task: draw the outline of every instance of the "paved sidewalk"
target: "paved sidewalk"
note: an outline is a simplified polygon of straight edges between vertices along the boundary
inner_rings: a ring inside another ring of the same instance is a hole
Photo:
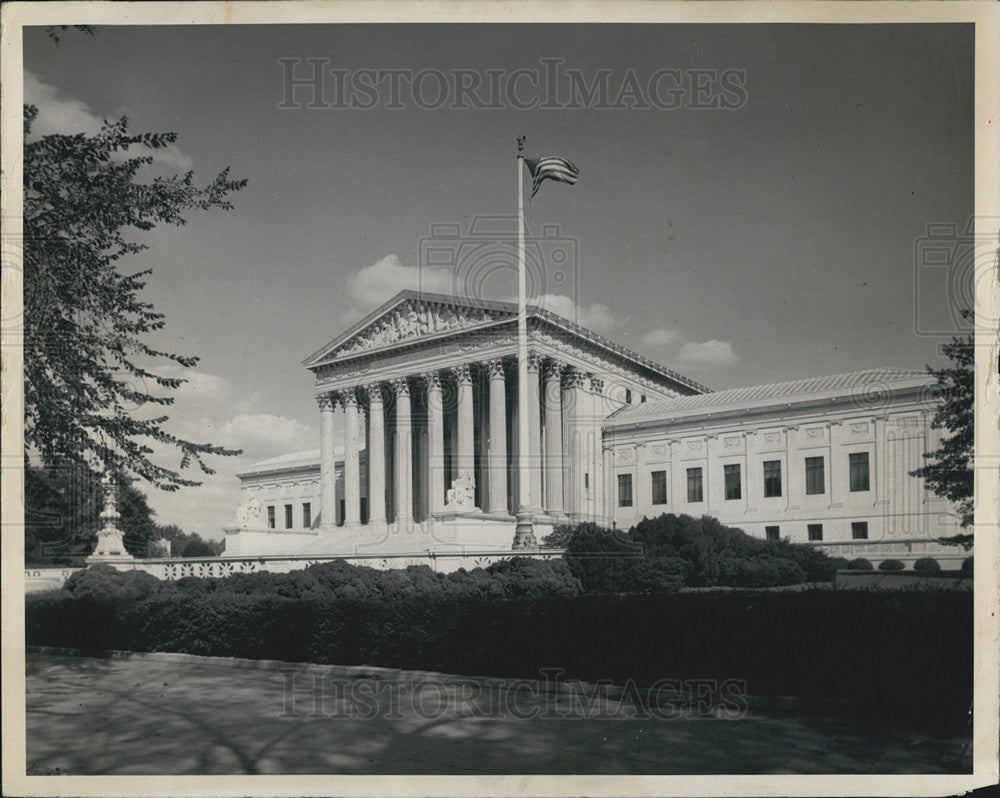
[[[29,774],[517,774],[967,773],[972,763],[968,752],[961,756],[963,741],[827,718],[752,710],[733,720],[722,706],[709,717],[670,719],[636,716],[635,705],[618,697],[590,697],[532,691],[528,683],[485,686],[459,677],[423,677],[386,671],[354,679],[320,665],[313,673],[241,668],[205,657],[174,660],[108,659],[29,653],[27,657],[27,762]]]

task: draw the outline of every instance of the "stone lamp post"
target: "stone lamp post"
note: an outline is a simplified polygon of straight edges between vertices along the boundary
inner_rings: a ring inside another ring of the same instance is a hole
[[[123,532],[116,527],[120,517],[117,509],[116,484],[110,474],[106,474],[102,480],[103,500],[103,508],[99,517],[102,523],[102,527],[98,533],[97,543],[94,552],[87,559],[87,563],[94,563],[127,560],[135,559],[126,550],[123,540]]]

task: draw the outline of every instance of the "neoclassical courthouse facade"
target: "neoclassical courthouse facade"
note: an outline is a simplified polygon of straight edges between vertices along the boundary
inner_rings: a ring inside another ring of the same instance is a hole
[[[511,551],[518,509],[530,510],[535,541],[560,524],[592,521],[623,528],[662,513],[710,515],[756,536],[813,542],[835,556],[903,559],[933,556],[949,568],[965,555],[959,548],[941,546],[935,539],[958,532],[952,508],[909,474],[939,442],[939,433],[930,426],[936,403],[933,380],[923,371],[883,369],[716,392],[542,308],[528,307],[527,419],[518,418],[517,307],[510,303],[404,291],[305,360],[314,375],[321,432],[319,451],[293,453],[259,463],[240,475],[242,496],[236,525],[226,529],[226,556],[292,555],[301,556]],[[528,425],[528,458],[517,458],[518,429]],[[521,470],[526,470],[527,495],[519,496]]]

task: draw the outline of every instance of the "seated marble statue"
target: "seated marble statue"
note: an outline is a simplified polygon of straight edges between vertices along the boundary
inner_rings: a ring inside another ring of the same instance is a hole
[[[446,492],[446,509],[457,508],[470,509],[474,508],[475,498],[475,482],[472,475],[466,474],[458,477],[452,481],[452,488]]]

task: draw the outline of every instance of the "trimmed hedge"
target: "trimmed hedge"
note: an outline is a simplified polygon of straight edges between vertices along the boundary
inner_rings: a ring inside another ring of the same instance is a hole
[[[604,529],[592,523],[581,524],[574,530],[563,528],[553,534],[565,549],[570,569],[580,580],[585,591],[606,594],[638,591],[648,594],[671,592],[686,586],[769,587],[832,581],[836,570],[834,562],[828,555],[810,545],[756,538],[736,528],[726,526],[710,516],[698,518],[686,515],[664,514],[652,519],[645,518],[626,532]]]
[[[887,572],[892,571],[900,571],[905,570],[905,564],[901,561],[897,559],[888,559],[881,562],[878,567],[878,570]]]
[[[973,556],[969,556],[962,561],[961,572],[971,576],[974,572],[974,560]]]
[[[942,571],[942,569],[938,561],[932,558],[920,558],[914,563],[913,570],[920,573],[938,573]]]
[[[874,566],[868,559],[862,558],[857,558],[849,561],[848,568],[852,570],[874,571]]]
[[[93,568],[67,581],[66,589],[26,596],[26,640],[29,645],[156,651],[442,671],[457,674],[537,678],[542,668],[562,668],[565,679],[629,681],[648,686],[662,679],[743,679],[750,694],[857,700],[875,711],[942,722],[961,721],[972,695],[972,594],[967,591],[842,591],[824,588],[790,592],[720,591],[631,596],[558,592],[564,564],[514,562],[489,572],[440,576],[425,568],[380,572],[333,562],[286,574],[263,573],[214,579],[167,582]],[[495,588],[505,574],[521,569],[543,578],[545,589],[504,591]],[[446,584],[462,585],[462,589],[449,593]]]

